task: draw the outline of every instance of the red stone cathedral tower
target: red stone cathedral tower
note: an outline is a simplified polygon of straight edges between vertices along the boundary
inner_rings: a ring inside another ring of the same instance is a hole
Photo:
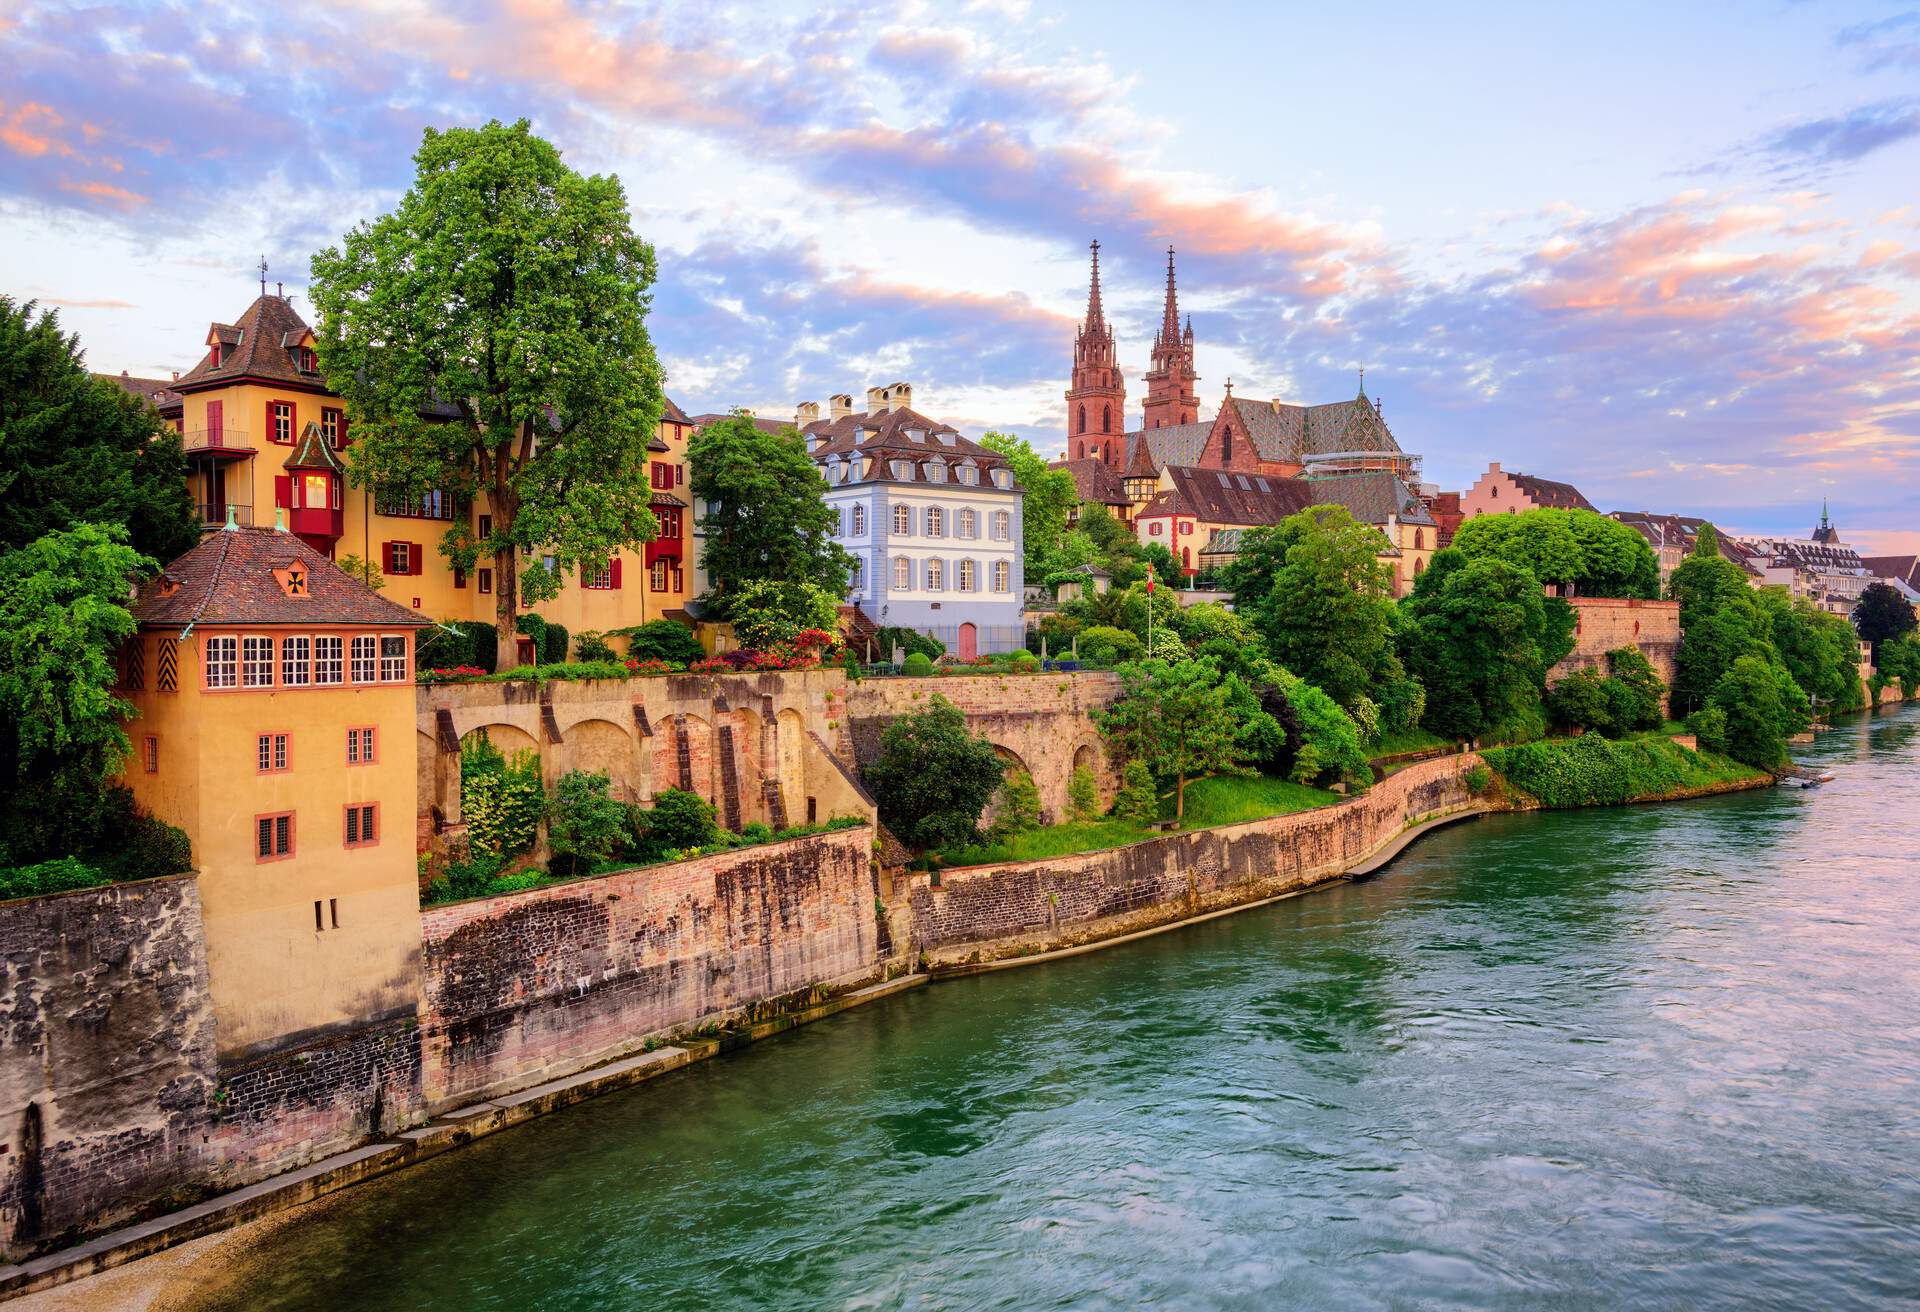
[[[1150,371],[1146,375],[1148,394],[1144,407],[1144,427],[1148,429],[1196,422],[1199,413],[1195,384],[1198,378],[1194,364],[1194,338],[1190,317],[1182,333],[1177,306],[1173,248],[1169,246],[1167,276],[1163,320],[1152,350]]]
[[[1068,458],[1099,458],[1118,472],[1124,458],[1125,383],[1117,360],[1113,333],[1103,316],[1098,265],[1099,242],[1092,242],[1092,272],[1087,315],[1076,335],[1071,385],[1065,396],[1068,403]]]

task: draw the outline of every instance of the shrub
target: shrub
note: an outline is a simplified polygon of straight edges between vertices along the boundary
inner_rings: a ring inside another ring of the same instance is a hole
[[[662,859],[667,853],[709,845],[717,841],[720,831],[715,821],[715,808],[696,793],[669,788],[656,794],[650,807],[633,806],[628,809],[631,848],[637,860],[649,861]]]
[[[1029,772],[1016,767],[1005,772],[999,790],[999,800],[993,832],[996,837],[1005,837],[1038,829],[1041,824],[1040,800],[1037,788]]]
[[[1565,677],[1548,689],[1543,705],[1549,721],[1558,728],[1583,731],[1589,730],[1612,734],[1616,725],[1608,688],[1609,680],[1596,669],[1583,668]]]
[[[492,671],[497,667],[498,635],[496,628],[489,623],[470,627],[469,634],[472,644],[472,665],[487,671]]]
[[[906,657],[903,666],[903,673],[909,676],[920,677],[930,676],[933,672],[932,660],[922,651],[912,651]]]
[[[991,744],[968,731],[964,715],[945,698],[935,695],[925,710],[897,716],[885,728],[878,758],[863,772],[878,802],[883,819],[901,840],[921,850],[959,846],[976,841],[978,817],[1002,780],[1002,762]]]
[[[1158,811],[1158,799],[1152,774],[1144,762],[1136,759],[1128,762],[1122,772],[1122,783],[1112,808],[1112,814],[1118,818],[1144,822],[1156,819]]]
[[[103,885],[112,881],[104,873],[73,857],[62,857],[29,866],[0,870],[0,901],[36,896]]]
[[[1484,795],[1492,784],[1492,774],[1486,765],[1477,763],[1463,773],[1463,781],[1470,795],[1477,797]]]
[[[611,857],[624,842],[627,830],[627,807],[610,795],[610,780],[606,773],[574,770],[562,775],[545,807],[552,864],[555,874],[578,874]]]
[[[480,665],[475,658],[475,641],[469,629],[481,627],[476,625],[462,626],[456,622],[442,621],[439,627],[429,630],[416,648],[415,665],[418,670],[426,670]]]
[[[771,826],[765,823],[756,821],[748,823],[741,828],[740,837],[745,843],[764,843],[772,840],[775,834]]]
[[[909,656],[917,652],[925,655],[931,662],[946,654],[946,648],[940,640],[913,629],[898,627],[884,627],[877,630],[874,637],[874,653],[877,660],[883,662],[891,662],[894,648],[898,646]]]
[[[1667,688],[1643,653],[1637,647],[1627,646],[1608,652],[1610,711],[1622,732],[1656,728],[1663,722],[1662,707]]]
[[[642,661],[655,660],[684,666],[703,658],[704,652],[692,630],[677,621],[662,619],[615,631],[629,639],[628,658]]]
[[[548,623],[538,646],[542,663],[549,664],[560,664],[568,661],[569,633],[565,626],[557,623]]]
[[[1069,809],[1073,819],[1080,820],[1091,820],[1098,816],[1098,790],[1097,781],[1092,771],[1083,765],[1073,770],[1069,784]]]
[[[531,638],[534,649],[536,663],[544,659],[544,641],[546,625],[544,618],[534,611],[516,617],[515,629],[518,634]]]
[[[1618,804],[1641,798],[1673,795],[1718,782],[1755,777],[1753,772],[1714,756],[1688,750],[1664,738],[1642,738],[1615,742],[1593,733],[1574,739],[1559,739],[1491,749],[1482,754],[1489,765],[1517,790],[1552,808]]]
[[[1727,730],[1727,718],[1725,712],[1717,707],[1709,706],[1693,713],[1685,721],[1688,731],[1694,736],[1700,749],[1716,752],[1725,751]]]
[[[109,878],[118,881],[156,877],[184,872],[192,867],[191,843],[184,830],[138,810],[129,803],[128,812],[118,828],[112,846],[92,854],[93,863]]]
[[[1078,657],[1081,661],[1104,665],[1116,665],[1139,660],[1144,653],[1144,645],[1139,637],[1125,630],[1109,626],[1101,625],[1087,628],[1079,634],[1077,640]]]
[[[585,631],[574,638],[574,654],[576,659],[582,662],[614,662],[620,658],[599,631]]]
[[[538,755],[527,749],[507,759],[482,731],[470,737],[462,746],[461,773],[462,812],[466,823],[470,850],[477,856],[506,858],[534,846],[545,801]]]
[[[1023,673],[1030,673],[1037,672],[1040,667],[1040,662],[1037,656],[1031,652],[1022,650],[1012,654],[1009,665],[1013,670]]]
[[[775,652],[789,647],[800,633],[807,630],[836,631],[840,620],[837,600],[823,588],[811,582],[756,579],[741,583],[727,598],[727,615],[739,640],[746,648]]]

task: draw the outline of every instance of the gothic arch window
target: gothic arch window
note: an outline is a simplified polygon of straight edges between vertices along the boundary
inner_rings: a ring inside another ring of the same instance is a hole
[[[1425,549],[1424,529],[1416,528],[1415,550]]]
[[[1229,428],[1223,428],[1222,457],[1223,463],[1230,462],[1233,456],[1233,431]]]
[[[1106,433],[1111,432],[1111,406],[1104,406],[1103,411],[1102,433]]]
[[[1078,427],[1079,431],[1083,433],[1087,430],[1087,412],[1084,404],[1079,407]]]

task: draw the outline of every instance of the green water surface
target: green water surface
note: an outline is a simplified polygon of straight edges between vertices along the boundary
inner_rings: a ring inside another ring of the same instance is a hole
[[[1851,721],[1802,754],[1838,770],[1837,782],[1809,793],[1777,789],[1665,806],[1483,819],[1430,835],[1379,877],[1069,961],[930,986],[534,1123],[351,1193],[269,1241],[241,1280],[206,1292],[205,1309],[1072,1308],[1913,1308],[1920,1284],[1920,712]]]

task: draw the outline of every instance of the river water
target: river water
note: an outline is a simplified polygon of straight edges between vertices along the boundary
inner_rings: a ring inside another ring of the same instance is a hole
[[[1801,755],[1838,770],[1836,783],[1629,809],[1489,818],[1436,832],[1377,877],[1077,959],[926,987],[551,1117],[348,1194],[280,1234],[190,1302],[209,1309],[1010,1308],[1893,1308],[1920,1298],[1920,712],[1847,722]]]

